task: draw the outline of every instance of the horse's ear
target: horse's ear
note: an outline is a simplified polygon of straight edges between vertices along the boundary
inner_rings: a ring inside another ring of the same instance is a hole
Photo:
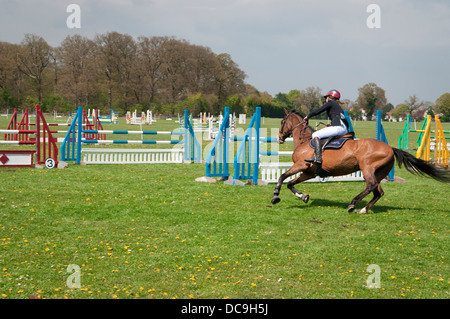
[[[284,111],[287,116],[289,113],[284,107]]]

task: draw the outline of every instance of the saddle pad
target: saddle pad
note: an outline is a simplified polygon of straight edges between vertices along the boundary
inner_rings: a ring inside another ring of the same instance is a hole
[[[324,149],[339,149],[343,146],[346,141],[352,139],[350,138],[336,138],[338,139],[333,139],[329,142],[326,145]],[[311,148],[315,149],[314,148],[314,146],[312,144],[313,141],[311,140],[309,144]],[[323,139],[322,141],[321,139],[321,144],[323,147],[323,145],[327,139]]]

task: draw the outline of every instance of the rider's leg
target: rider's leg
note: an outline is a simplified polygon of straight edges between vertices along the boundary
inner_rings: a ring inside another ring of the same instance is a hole
[[[322,164],[322,149],[320,143],[320,139],[326,138],[330,137],[343,135],[347,133],[347,128],[343,124],[340,126],[332,126],[326,127],[313,133],[312,136],[313,143],[312,143],[314,147],[314,156],[311,158],[305,159],[306,162],[314,162],[318,164]]]
[[[314,147],[314,156],[304,160],[307,162],[314,162],[320,164],[322,163],[322,149],[320,143],[320,139],[317,137],[313,137],[312,143]]]

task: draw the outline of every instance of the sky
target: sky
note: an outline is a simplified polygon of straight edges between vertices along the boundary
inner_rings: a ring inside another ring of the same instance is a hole
[[[331,89],[339,89],[343,99],[357,100],[359,88],[371,81],[385,90],[387,100],[395,106],[414,94],[421,100],[434,103],[442,94],[450,91],[450,0],[309,0],[71,0],[0,0],[0,41],[20,44],[26,33],[32,33],[43,37],[51,46],[58,47],[67,36],[77,34],[93,39],[96,35],[114,31],[134,36],[170,36],[188,41],[192,44],[208,47],[217,54],[228,53],[247,75],[246,81],[262,92],[266,91],[273,96],[280,92],[287,93],[292,89],[303,90],[311,86],[319,87],[324,94]],[[74,11],[66,9],[71,3],[79,6],[79,19],[74,20]],[[67,22],[80,21],[79,27],[70,28]]]

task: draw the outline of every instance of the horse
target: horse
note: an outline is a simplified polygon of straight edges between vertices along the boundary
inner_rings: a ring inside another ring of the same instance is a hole
[[[320,176],[325,172],[330,176],[337,176],[346,175],[361,170],[366,184],[365,189],[352,200],[347,208],[348,213],[353,212],[357,204],[372,191],[373,197],[366,206],[356,213],[366,214],[384,194],[380,183],[390,172],[396,160],[400,169],[404,165],[407,170],[414,174],[430,177],[441,182],[450,183],[450,171],[439,169],[427,162],[399,149],[392,147],[381,141],[369,138],[357,139],[348,139],[340,149],[331,149],[323,151],[321,167],[314,163],[304,161],[312,156],[314,151],[308,144],[314,131],[296,110],[288,111],[286,109],[277,138],[278,144],[283,144],[286,138],[292,135],[294,143],[294,151],[292,157],[294,164],[278,179],[271,201],[274,205],[280,202],[279,196],[281,187],[285,179],[300,172],[299,176],[287,183],[287,188],[305,203],[309,202],[309,195],[304,194],[293,186],[299,183]]]

